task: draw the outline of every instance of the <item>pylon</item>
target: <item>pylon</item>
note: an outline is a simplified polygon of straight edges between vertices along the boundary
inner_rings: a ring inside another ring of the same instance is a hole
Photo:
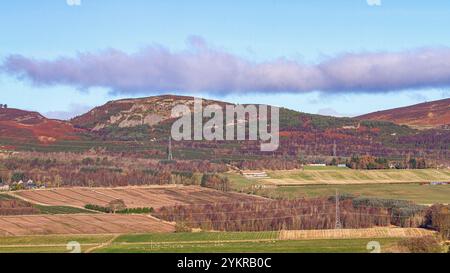
[[[172,147],[171,141],[171,137],[169,137],[168,153],[168,161],[172,161],[173,160]]]
[[[336,194],[335,198],[336,204],[336,218],[335,229],[341,229],[342,227],[342,225],[340,217],[340,205],[339,194],[337,190],[336,189]]]

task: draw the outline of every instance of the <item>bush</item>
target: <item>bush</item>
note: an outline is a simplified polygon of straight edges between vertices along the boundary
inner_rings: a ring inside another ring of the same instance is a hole
[[[443,249],[439,241],[435,237],[431,236],[427,236],[423,237],[415,238],[410,238],[401,240],[398,244],[401,247],[406,248],[409,252],[414,253],[440,253],[444,250]]]
[[[175,232],[180,233],[186,232],[190,232],[192,231],[190,227],[184,222],[176,222],[175,228]]]
[[[107,207],[100,206],[91,204],[88,204],[84,206],[86,209],[93,210],[105,213],[112,213],[111,209]]]

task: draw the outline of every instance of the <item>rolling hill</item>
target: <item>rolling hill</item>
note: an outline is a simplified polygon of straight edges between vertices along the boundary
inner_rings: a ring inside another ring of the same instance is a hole
[[[402,125],[407,125],[418,129],[441,128],[450,128],[450,98],[441,100],[423,103],[406,107],[399,108],[376,112],[356,117],[365,120],[377,120],[390,121]]]
[[[68,122],[58,120],[48,119],[36,112],[25,111],[20,109],[0,108],[0,134],[1,138],[13,139],[17,141],[25,140],[26,141],[37,141],[44,144],[47,144],[55,142],[59,140],[75,140],[80,138],[76,135],[83,130],[73,128],[75,127]]]
[[[404,125],[399,125],[389,121],[376,120],[367,120],[367,118],[343,118],[308,114],[280,107],[280,147],[276,152],[268,154],[260,151],[260,143],[256,141],[185,141],[174,143],[177,158],[196,159],[257,158],[263,156],[278,156],[294,158],[301,156],[326,156],[350,157],[354,155],[368,155],[397,158],[402,158],[406,156],[448,158],[450,135],[447,130],[417,130]],[[0,109],[0,146],[7,145],[25,150],[74,151],[85,151],[95,148],[103,148],[109,151],[127,153],[149,157],[164,158],[168,138],[174,118],[171,118],[171,112],[174,106],[181,104],[187,105],[192,111],[193,105],[192,97],[166,95],[151,97],[111,101],[67,122],[48,119],[37,113],[13,109]],[[203,106],[217,104],[222,107],[231,103],[211,100],[203,100]],[[29,141],[22,141],[22,145],[13,145],[24,138],[37,140],[35,145]],[[447,114],[439,112],[443,117]],[[5,136],[10,139],[5,141]],[[45,150],[40,146],[46,146]]]

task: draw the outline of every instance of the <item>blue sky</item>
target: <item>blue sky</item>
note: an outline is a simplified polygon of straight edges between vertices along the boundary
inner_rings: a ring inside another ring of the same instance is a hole
[[[51,61],[60,57],[75,58],[78,53],[97,53],[111,48],[127,54],[133,54],[147,47],[162,47],[171,52],[183,52],[188,48],[187,39],[194,35],[202,38],[210,47],[250,62],[263,63],[282,58],[308,64],[314,63],[348,53],[400,52],[424,48],[450,47],[450,37],[448,29],[450,22],[450,1],[442,0],[431,1],[381,0],[381,6],[371,6],[364,0],[324,1],[276,0],[211,1],[89,0],[81,0],[80,6],[70,6],[63,0],[43,0],[39,1],[18,0],[0,2],[0,64],[12,55],[19,55],[25,58]],[[450,87],[442,84],[436,86],[416,86],[390,90],[383,92],[344,90],[337,92],[323,92],[316,90],[286,93],[279,89],[275,92],[216,92],[184,90],[175,90],[169,93],[193,94],[240,103],[268,103],[312,113],[352,115],[450,97]],[[65,116],[73,112],[77,113],[110,100],[126,97],[139,97],[161,93],[166,90],[139,90],[131,92],[111,92],[111,88],[100,86],[81,88],[74,83],[45,82],[9,73],[0,73],[0,102],[7,103],[12,107],[35,110],[55,116]]]

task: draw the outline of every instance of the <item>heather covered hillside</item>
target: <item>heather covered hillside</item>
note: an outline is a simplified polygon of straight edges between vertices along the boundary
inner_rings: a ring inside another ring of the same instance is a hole
[[[441,100],[423,103],[406,107],[399,108],[376,112],[364,115],[359,117],[360,119],[375,120],[381,120],[394,122],[394,123],[407,125],[413,127],[424,129],[429,128],[439,128],[450,129],[450,98]]]

